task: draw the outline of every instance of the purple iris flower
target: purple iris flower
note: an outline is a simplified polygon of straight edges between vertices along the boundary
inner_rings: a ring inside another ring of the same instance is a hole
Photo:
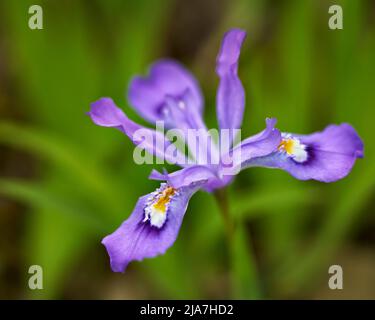
[[[164,253],[175,242],[191,196],[200,189],[211,192],[230,183],[235,175],[227,173],[223,159],[228,156],[231,161],[230,166],[239,170],[257,166],[284,169],[296,178],[302,180],[312,179],[324,182],[333,182],[346,176],[351,170],[356,159],[363,156],[363,144],[357,133],[349,124],[331,125],[322,131],[308,135],[301,135],[281,132],[275,128],[276,119],[266,119],[266,128],[261,132],[234,145],[231,137],[229,150],[223,152],[214,147],[206,150],[212,156],[220,159],[217,164],[208,164],[201,160],[201,155],[192,147],[190,151],[196,163],[189,164],[184,153],[177,148],[160,132],[150,128],[145,128],[129,119],[122,110],[118,108],[110,98],[102,98],[92,104],[89,114],[94,123],[101,126],[117,128],[128,136],[138,146],[142,141],[135,137],[138,130],[143,129],[156,139],[164,139],[162,144],[152,143],[142,143],[142,148],[156,156],[175,163],[183,168],[172,173],[152,171],[150,178],[163,181],[158,189],[144,196],[140,197],[130,217],[114,232],[104,238],[102,242],[109,253],[112,270],[116,272],[124,272],[129,262],[157,256]],[[141,116],[152,124],[162,120],[166,127],[180,129],[185,137],[188,129],[196,129],[209,134],[202,117],[203,109],[203,98],[196,80],[182,65],[170,60],[162,60],[153,64],[147,77],[135,77],[130,84],[128,98],[130,103]],[[241,127],[245,102],[245,93],[237,73],[240,50],[246,34],[243,30],[233,29],[224,35],[216,63],[216,72],[220,79],[217,95],[217,113],[219,129],[235,130]],[[187,139],[187,147],[191,146],[194,141]]]

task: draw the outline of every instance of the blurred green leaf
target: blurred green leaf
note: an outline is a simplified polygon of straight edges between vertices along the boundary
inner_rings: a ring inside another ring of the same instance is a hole
[[[113,228],[126,216],[133,204],[131,199],[146,186],[139,177],[140,168],[122,161],[130,149],[130,143],[122,151],[119,147],[122,136],[94,126],[85,114],[89,107],[89,103],[101,96],[113,96],[116,100],[123,95],[126,84],[132,74],[141,70],[154,55],[160,40],[160,26],[165,17],[170,1],[151,2],[145,1],[130,2],[118,1],[93,1],[89,3],[81,1],[68,1],[62,4],[47,2],[43,4],[44,28],[42,32],[34,32],[27,27],[28,7],[34,2],[26,1],[9,1],[4,4],[6,24],[9,28],[10,69],[16,76],[22,91],[23,110],[36,127],[17,129],[7,127],[7,136],[0,136],[5,143],[27,149],[37,156],[42,155],[47,161],[43,163],[42,178],[43,189],[51,190],[61,198],[76,201],[81,204],[83,212],[90,212],[94,215],[100,214],[103,219],[109,219]],[[56,297],[72,265],[89,240],[87,232],[78,226],[71,215],[60,215],[56,207],[56,215],[51,215],[51,210],[32,210],[32,220],[27,220],[26,247],[30,261],[38,261],[44,265],[49,290],[44,290],[44,297]],[[103,170],[102,163],[109,167],[113,175],[109,176]],[[100,237],[93,242],[99,245]],[[129,182],[136,176],[136,181]]]
[[[275,208],[279,209],[287,207],[297,204],[303,205],[316,204],[318,198],[318,201],[324,201],[324,199],[317,196],[318,190],[311,188],[304,189],[298,188],[266,188],[262,188],[257,190],[249,195],[241,194],[235,195],[232,207],[233,214],[236,219],[243,220],[241,219],[255,218],[270,214],[281,214],[280,212],[275,210]]]
[[[160,294],[163,294],[165,299],[197,299],[201,298],[197,279],[191,271],[192,261],[189,261],[184,252],[185,246],[182,241],[177,241],[173,246],[165,255],[149,260],[142,261],[144,265],[142,267],[147,277]]]
[[[311,247],[306,250],[301,254],[295,255],[286,260],[280,271],[275,273],[273,279],[278,285],[279,289],[289,294],[298,292],[298,290],[306,289],[308,285],[312,285],[315,278],[318,273],[325,264],[332,265],[334,261],[329,262],[332,255],[348,236],[354,232],[359,221],[361,211],[371,198],[375,185],[375,168],[372,164],[373,160],[367,159],[368,163],[359,174],[352,179],[344,182],[346,186],[338,197],[334,201],[330,203],[331,207],[330,213],[326,220],[319,231],[314,237],[315,239]]]
[[[48,190],[40,186],[35,183],[12,179],[8,179],[0,178],[0,193],[25,203],[33,207],[49,209],[53,212],[58,212],[63,215],[68,215],[76,221],[76,222],[88,227],[96,232],[103,232],[108,230],[108,222],[100,220],[100,219],[76,204],[69,203],[70,200],[60,198]]]
[[[63,140],[54,136],[51,132],[47,132],[40,129],[23,126],[16,124],[2,121],[0,124],[0,142],[4,143],[33,152],[37,156],[44,156],[51,163],[61,168],[65,169],[65,174],[74,179],[76,183],[82,185],[83,189],[90,193],[98,195],[94,200],[104,200],[103,207],[107,209],[106,215],[113,214],[119,211],[117,199],[121,198],[121,194],[117,194],[118,190],[114,185],[115,181],[111,180],[104,175],[96,164],[89,157],[74,146]]]

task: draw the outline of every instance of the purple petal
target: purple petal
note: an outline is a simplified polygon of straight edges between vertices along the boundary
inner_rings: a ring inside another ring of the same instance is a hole
[[[241,127],[245,102],[245,95],[243,86],[237,74],[239,56],[242,44],[246,36],[246,32],[239,29],[232,29],[224,35],[220,51],[217,58],[216,72],[220,78],[220,81],[217,94],[217,115],[220,129],[237,129]]]
[[[164,171],[166,172],[161,173],[155,169],[152,169],[152,170],[149,176],[149,179],[153,180],[166,181],[166,178],[168,174],[168,172]]]
[[[220,176],[236,175],[241,169],[241,167],[253,158],[265,156],[275,151],[280,143],[281,139],[281,134],[279,130],[275,128],[276,119],[270,118],[266,118],[266,129],[259,133],[244,140],[227,153],[222,156],[219,171]],[[226,185],[232,180],[227,178]]]
[[[319,132],[308,135],[297,135],[297,137],[301,139],[302,142],[308,145],[315,145],[315,149],[319,149],[321,151],[335,152],[347,155],[351,155],[360,158],[362,158],[364,154],[363,153],[364,146],[362,141],[355,129],[351,125],[347,123],[343,123],[339,125],[331,125],[327,126],[323,132]]]
[[[139,145],[142,144],[142,148],[160,158],[172,163],[176,163],[182,166],[184,166],[187,162],[184,155],[167,140],[162,133],[148,128],[143,127],[129,119],[122,110],[115,105],[112,99],[108,98],[102,98],[91,104],[91,109],[88,113],[94,123],[100,126],[111,127],[117,128],[128,136],[135,145]],[[149,136],[149,139],[144,138]]]
[[[162,174],[155,170],[152,171],[149,177],[150,179],[167,181],[172,187],[178,188],[190,185],[194,183],[205,183],[208,181],[218,179],[215,173],[210,167],[198,165],[194,165],[174,172],[170,174],[166,173]]]
[[[344,178],[351,170],[357,158],[363,157],[363,142],[354,129],[348,124],[343,124],[339,125],[330,125],[324,131],[311,134],[312,135],[295,135],[306,148],[307,159],[301,163],[296,161],[285,153],[277,151],[268,156],[253,159],[245,163],[244,167],[259,166],[274,168],[279,168],[285,170],[297,179],[304,180],[312,179],[324,182],[332,182]]]
[[[253,158],[267,155],[273,152],[277,148],[280,143],[281,139],[281,134],[279,130],[275,128],[277,120],[273,118],[266,118],[266,129],[259,133],[244,140],[232,150],[232,156],[235,164],[239,165]]]
[[[225,176],[219,177],[220,171],[218,174],[212,167],[196,165],[194,166],[190,166],[169,174],[167,172],[161,173],[155,170],[152,171],[149,178],[155,180],[167,181],[171,185],[177,187],[183,186],[191,184],[195,184],[199,183],[204,190],[208,192],[212,192],[217,189],[222,188],[229,184],[233,180],[234,176]]]
[[[203,104],[201,92],[195,79],[185,68],[176,62],[169,60],[162,60],[153,65],[147,77],[135,77],[130,84],[128,97],[131,105],[136,109],[138,113],[150,122],[162,121],[168,129],[176,128],[181,130],[181,137],[184,138],[196,163],[201,163],[201,156],[196,147],[197,137],[188,138],[188,129],[201,129],[208,135],[206,127],[202,118],[202,108]],[[209,152],[205,150],[204,155]]]
[[[177,193],[171,198],[166,214],[166,219],[162,227],[159,228],[151,225],[149,221],[145,221],[145,208],[148,204],[150,197],[153,197],[153,193],[140,197],[130,217],[113,233],[105,237],[102,242],[106,248],[110,258],[111,267],[114,272],[124,272],[129,262],[136,260],[140,261],[146,258],[151,258],[165,253],[168,248],[173,245],[177,237],[190,198],[199,188],[199,186],[189,186],[177,190]]]
[[[166,121],[166,127],[173,127],[174,129],[178,129],[178,136],[182,138],[184,143],[188,146],[191,155],[193,159],[191,163],[205,165],[210,157],[219,158],[218,151],[215,143],[212,143],[211,137],[201,117],[194,108],[191,109],[181,108],[178,101],[174,98],[167,96],[165,100],[165,106],[168,107],[168,118]],[[190,91],[186,91],[183,97],[186,107],[191,97]]]
[[[148,77],[135,77],[131,82],[129,87],[128,98],[130,103],[137,111],[140,115],[152,123],[161,120],[165,121],[165,100],[167,96],[173,97],[178,102],[182,101],[186,103],[188,109],[194,109],[200,116],[202,111],[203,101],[200,89],[195,79],[183,66],[176,62],[171,60],[161,60],[152,65]],[[189,100],[185,102],[184,96],[187,91],[190,93]]]

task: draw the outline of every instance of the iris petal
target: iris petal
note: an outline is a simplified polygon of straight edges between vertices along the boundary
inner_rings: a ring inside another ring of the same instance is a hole
[[[311,134],[312,135],[292,135],[299,139],[301,143],[305,145],[308,156],[306,161],[302,162],[297,162],[285,153],[276,151],[267,156],[252,159],[244,164],[243,168],[257,166],[282,169],[288,172],[297,179],[304,180],[312,179],[324,182],[332,182],[344,178],[351,170],[357,158],[363,157],[363,142],[352,126],[348,124],[342,124],[340,125],[330,125],[324,131]]]
[[[279,130],[275,128],[276,123],[276,119],[272,118],[266,118],[266,129],[259,133],[244,140],[236,146],[226,155],[222,156],[222,162],[220,168],[220,172],[224,175],[227,175],[231,173],[236,174],[243,165],[252,159],[257,157],[261,157],[269,154],[276,150],[281,140],[281,134]],[[225,160],[225,165],[223,162]]]
[[[202,95],[197,82],[193,76],[183,66],[176,62],[171,60],[161,60],[152,65],[148,76],[144,77],[135,77],[131,82],[129,89],[128,98],[130,103],[142,117],[151,122],[162,121],[168,129],[181,129],[180,135],[188,145],[192,156],[197,163],[202,163],[202,152],[205,154],[209,152],[216,153],[216,150],[199,150],[197,143],[197,138],[188,135],[188,129],[200,129],[203,137],[209,137],[207,130],[202,117],[203,101]]]
[[[165,253],[168,248],[173,245],[176,239],[191,196],[201,187],[197,184],[192,185],[178,189],[176,194],[172,198],[168,206],[166,221],[161,228],[151,226],[149,222],[145,220],[145,208],[152,193],[144,196],[140,197],[130,217],[114,232],[103,239],[102,242],[106,248],[110,258],[111,267],[114,272],[124,272],[128,264],[132,261],[136,260],[140,261],[146,258],[151,258]]]
[[[172,187],[178,188],[193,184],[194,183],[199,183],[203,185],[210,181],[217,179],[217,176],[213,170],[207,166],[195,165],[193,166],[187,167],[169,174],[167,172],[161,173],[155,170],[152,171],[149,177],[150,179],[167,181]]]
[[[128,98],[130,103],[140,115],[152,123],[162,120],[168,122],[163,111],[166,101],[167,96],[171,97],[186,104],[187,109],[193,109],[201,116],[203,105],[203,100],[201,92],[197,82],[191,73],[185,69],[182,65],[172,60],[162,60],[152,64],[148,77],[135,77],[130,84],[128,94]],[[184,96],[188,90],[189,94],[189,100],[187,101]]]
[[[108,98],[102,98],[92,104],[90,112],[88,114],[94,123],[100,126],[111,127],[117,128],[128,136],[135,145],[138,145],[142,143],[142,148],[143,148],[150,153],[162,159],[164,159],[172,163],[176,163],[182,166],[185,166],[186,162],[185,156],[169,141],[164,136],[162,133],[148,128],[143,127],[129,119],[121,109],[116,106],[112,99]],[[142,139],[142,136],[149,137],[149,139]]]
[[[237,29],[232,29],[226,33],[223,39],[220,51],[217,58],[216,67],[216,71],[220,79],[216,100],[217,100],[217,115],[220,129],[239,129],[241,126],[245,103],[245,96],[244,89],[237,73],[239,56],[242,44],[247,34],[243,30]]]

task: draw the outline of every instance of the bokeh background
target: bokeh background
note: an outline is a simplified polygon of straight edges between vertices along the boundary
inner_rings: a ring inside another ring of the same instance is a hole
[[[188,298],[303,298],[375,298],[375,220],[374,216],[375,98],[375,1],[331,0],[290,1],[230,0],[183,1],[175,0],[148,1],[92,0],[28,1],[0,0],[0,298],[85,298],[89,299]],[[137,166],[132,159],[133,145],[119,132],[95,126],[86,115],[90,103],[103,96],[111,96],[135,120],[144,123],[126,103],[126,89],[132,75],[146,72],[148,65],[158,58],[171,57],[179,60],[196,74],[205,95],[205,118],[210,127],[216,127],[215,96],[218,80],[214,72],[216,56],[223,33],[231,27],[242,27],[249,33],[240,60],[239,73],[246,90],[247,99],[242,136],[253,134],[263,129],[265,116],[278,117],[278,127],[285,131],[303,133],[322,130],[329,123],[351,122],[365,142],[365,158],[358,161],[347,179],[331,184],[295,180],[285,172],[259,168],[243,171],[229,188],[232,216],[239,223],[232,245],[226,242],[223,222],[212,194],[201,192],[192,198],[178,240],[166,255],[131,264],[125,274],[114,274],[110,270],[107,254],[100,242],[103,236],[113,231],[130,213],[138,197],[155,189],[158,184],[147,179],[152,166]],[[33,291],[28,288],[28,267],[33,264],[42,265],[44,273],[44,289]],[[342,265],[344,272],[344,289],[332,291],[328,287],[328,267],[335,264]],[[44,11],[44,30],[28,29],[28,9],[31,4],[40,4]],[[344,30],[328,29],[328,7],[333,4],[342,5],[344,15]]]

